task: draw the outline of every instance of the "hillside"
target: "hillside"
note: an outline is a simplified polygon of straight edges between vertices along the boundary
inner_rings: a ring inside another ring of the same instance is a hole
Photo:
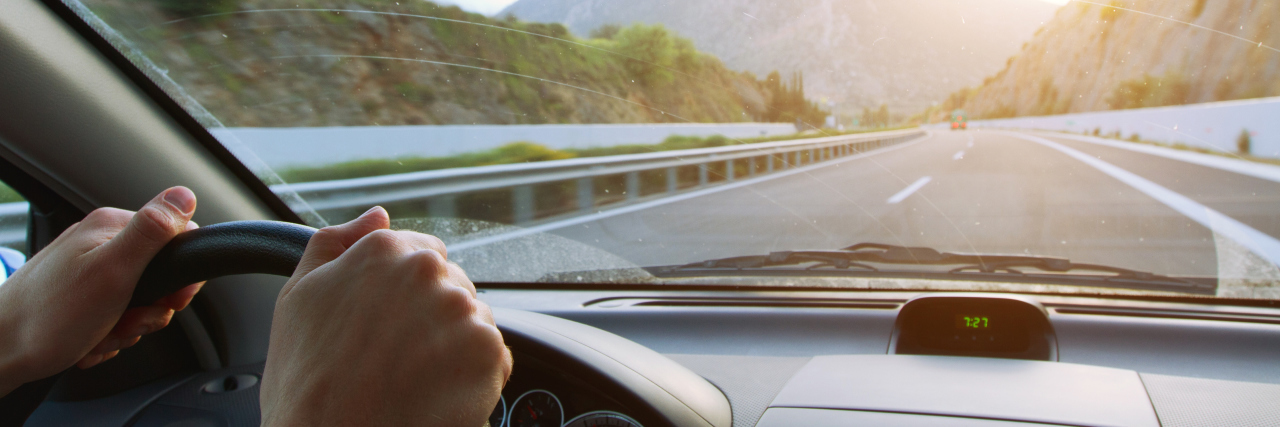
[[[85,4],[133,43],[226,126],[278,127],[368,125],[706,122],[739,122],[823,115],[781,81],[763,81],[725,67],[716,57],[695,50],[690,42],[661,27],[626,27],[612,39],[576,39],[561,25],[493,19],[424,1],[388,2],[369,0],[326,1],[232,0],[191,1],[183,0],[88,0]],[[779,107],[792,113],[780,115]]]
[[[1280,29],[1272,26],[1280,21],[1280,2],[1239,0],[1127,0],[1108,4],[1151,14],[1075,2],[1062,8],[1019,54],[1010,58],[1006,67],[975,88],[959,91],[927,114],[937,121],[953,108],[964,108],[977,119],[1162,106],[1280,95],[1280,53],[1269,47],[1280,46]],[[1197,25],[1253,41],[1244,41],[1185,23]]]
[[[717,56],[731,68],[763,75],[771,70],[804,72],[806,89],[812,99],[828,98],[846,112],[887,103],[893,111],[920,111],[943,94],[980,83],[983,78],[999,70],[1052,14],[1058,6],[1035,0],[818,0],[787,2],[764,0],[519,0],[502,12],[529,21],[565,24],[573,33],[584,36],[605,24],[660,23],[691,39],[698,48]]]

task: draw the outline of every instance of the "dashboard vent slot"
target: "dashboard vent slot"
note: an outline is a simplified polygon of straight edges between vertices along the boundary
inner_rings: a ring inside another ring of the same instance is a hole
[[[1202,320],[1270,324],[1280,324],[1280,316],[1257,314],[1214,312],[1182,310],[1166,310],[1132,309],[1054,307],[1054,311],[1059,314],[1090,315],[1175,319]]]

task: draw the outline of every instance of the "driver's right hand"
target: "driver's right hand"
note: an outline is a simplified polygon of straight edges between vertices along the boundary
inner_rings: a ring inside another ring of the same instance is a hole
[[[458,265],[448,262],[444,244],[435,237],[414,232],[390,230],[387,211],[377,206],[349,223],[320,230],[309,242],[301,262],[277,299],[260,399],[264,425],[419,425],[480,426],[486,422],[512,369],[512,360],[487,305],[476,298],[475,288]]]

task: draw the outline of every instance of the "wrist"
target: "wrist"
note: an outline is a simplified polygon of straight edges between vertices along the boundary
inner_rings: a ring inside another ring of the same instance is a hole
[[[22,324],[12,317],[13,311],[0,304],[0,331],[0,396],[6,395],[27,382],[35,379],[29,378],[31,370],[28,366],[29,362],[27,355],[27,346],[21,338]]]

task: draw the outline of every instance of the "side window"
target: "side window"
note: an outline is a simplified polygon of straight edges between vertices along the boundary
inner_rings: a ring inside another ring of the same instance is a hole
[[[19,193],[3,183],[0,183],[0,265],[0,283],[25,262],[26,258],[29,212],[29,207],[27,202]]]

